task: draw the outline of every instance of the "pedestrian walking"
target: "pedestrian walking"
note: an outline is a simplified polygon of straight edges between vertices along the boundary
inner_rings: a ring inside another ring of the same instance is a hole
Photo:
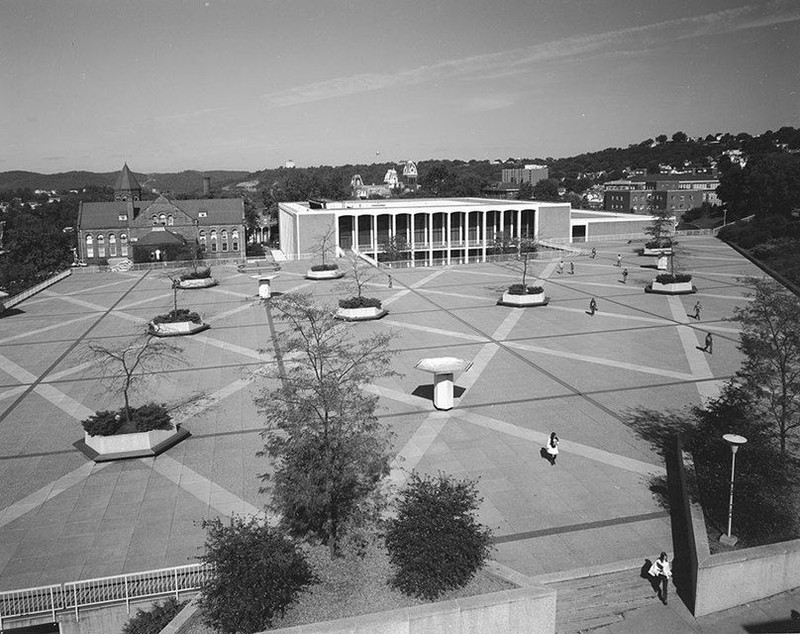
[[[710,354],[713,354],[713,339],[710,332],[706,334],[704,347],[701,350]]]
[[[621,267],[622,265],[622,258],[621,254],[618,254],[617,256],[616,265],[617,267]]]
[[[575,267],[574,262],[571,261],[570,264],[570,274],[573,275],[575,274]]]
[[[627,282],[628,273],[628,269],[626,268],[624,268],[622,272],[622,280],[623,284],[626,284]]]
[[[595,259],[596,257],[597,251],[595,247],[593,247],[591,251],[591,259]]]
[[[660,600],[667,606],[668,583],[669,579],[672,575],[670,564],[666,552],[661,552],[660,556],[652,566],[649,571],[650,576],[654,578],[657,582],[657,593]]]
[[[559,440],[555,432],[551,432],[551,434],[547,444],[546,451],[548,458],[550,462],[551,466],[555,466],[557,457],[559,452],[558,448]]]
[[[392,275],[389,275],[388,278],[388,288],[393,288],[393,280]]]
[[[597,304],[595,298],[591,298],[589,305],[589,309],[590,315],[594,315],[597,310]]]
[[[700,315],[702,307],[700,301],[697,301],[694,307],[694,317],[696,320],[700,320]]]
[[[563,271],[564,267],[564,265],[563,260],[560,260],[558,266],[558,274],[561,275]]]

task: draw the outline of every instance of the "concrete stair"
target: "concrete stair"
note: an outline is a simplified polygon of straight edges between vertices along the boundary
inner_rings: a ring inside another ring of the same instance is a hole
[[[560,634],[587,632],[620,622],[625,618],[624,613],[644,607],[651,607],[659,601],[649,581],[640,577],[639,568],[617,572],[545,584],[557,590],[556,632]],[[670,593],[674,593],[674,588],[670,586]]]

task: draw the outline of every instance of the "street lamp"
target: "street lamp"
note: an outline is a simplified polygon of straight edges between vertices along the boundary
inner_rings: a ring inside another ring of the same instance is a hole
[[[727,533],[720,536],[719,541],[728,546],[734,546],[739,538],[731,534],[734,489],[735,457],[739,446],[746,443],[747,439],[741,435],[731,434],[724,434],[723,438],[730,446],[732,454],[731,471],[728,522]]]

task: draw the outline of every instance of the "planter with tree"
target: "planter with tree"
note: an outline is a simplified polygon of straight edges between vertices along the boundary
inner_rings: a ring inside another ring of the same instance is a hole
[[[177,301],[177,293],[181,288],[179,279],[172,279],[173,301],[173,309],[167,313],[155,316],[148,324],[148,330],[149,334],[160,337],[191,335],[207,329],[211,326],[204,322],[198,313],[182,308],[178,308]]]
[[[654,217],[653,223],[645,228],[645,232],[654,238],[646,244],[645,251],[650,244],[652,253],[644,253],[658,256],[658,270],[664,270],[665,266],[664,258],[668,260],[669,272],[660,274],[650,284],[645,287],[645,292],[651,293],[673,295],[690,294],[698,291],[691,283],[692,277],[689,273],[676,273],[675,269],[676,251],[675,247],[677,243],[672,237],[672,227],[674,220],[666,210],[656,210],[652,212]],[[659,252],[657,245],[661,245],[663,249]]]
[[[681,294],[691,294],[698,291],[691,283],[692,276],[689,274],[675,273],[666,273],[657,276],[655,280],[649,285],[645,287],[645,291],[650,293],[676,295]]]
[[[179,288],[184,289],[208,288],[217,285],[218,281],[211,276],[211,266],[203,266],[199,244],[195,243],[191,244],[187,244],[184,257],[188,258],[191,262],[191,267],[183,271],[179,276],[176,282]]]
[[[335,247],[335,237],[336,225],[332,222],[328,228],[319,236],[315,245],[312,251],[320,256],[321,263],[312,265],[306,274],[306,278],[312,280],[324,280],[337,279],[344,276],[344,272],[340,270],[338,264],[329,261],[333,254]]]
[[[152,402],[136,407],[131,405],[131,395],[140,391],[163,370],[182,363],[181,348],[153,338],[149,333],[135,337],[123,346],[111,348],[90,342],[88,349],[89,356],[109,371],[105,372],[102,379],[111,393],[122,398],[124,405],[121,409],[99,411],[83,420],[84,438],[73,445],[95,462],[157,455],[187,437],[189,433],[172,423],[168,407],[163,404]]]
[[[382,306],[381,300],[363,296],[364,287],[373,278],[371,267],[357,256],[352,259],[351,279],[352,283],[348,285],[355,290],[355,295],[338,301],[339,306],[336,312],[336,318],[348,321],[360,321],[380,319],[389,313]]]
[[[641,254],[647,256],[656,256],[671,255],[673,252],[673,241],[674,219],[666,208],[662,209],[654,209],[652,204],[649,204],[649,212],[653,217],[652,223],[643,230],[650,238],[642,249]]]
[[[545,296],[543,287],[539,285],[528,286],[528,270],[529,260],[533,259],[537,250],[535,239],[523,238],[513,242],[517,252],[517,259],[506,263],[505,266],[521,276],[521,282],[509,286],[497,303],[499,305],[514,307],[529,307],[546,306],[549,302],[549,298]]]

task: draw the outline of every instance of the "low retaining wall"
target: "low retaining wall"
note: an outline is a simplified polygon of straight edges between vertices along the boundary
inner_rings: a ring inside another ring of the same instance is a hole
[[[71,275],[71,270],[67,269],[33,286],[18,294],[6,298],[0,301],[0,314],[7,309],[16,305],[63,279]]]
[[[688,550],[688,559],[681,563],[692,567],[688,575],[693,587],[687,588],[693,599],[693,615],[698,617],[734,607],[800,587],[800,539],[714,554],[710,553],[703,508],[690,500],[686,480],[686,470],[691,461],[677,442],[677,469],[667,472],[671,480],[677,478],[677,482],[671,482],[674,494],[671,503],[684,509],[686,531],[682,546]],[[675,544],[676,551],[680,550],[681,544]]]

